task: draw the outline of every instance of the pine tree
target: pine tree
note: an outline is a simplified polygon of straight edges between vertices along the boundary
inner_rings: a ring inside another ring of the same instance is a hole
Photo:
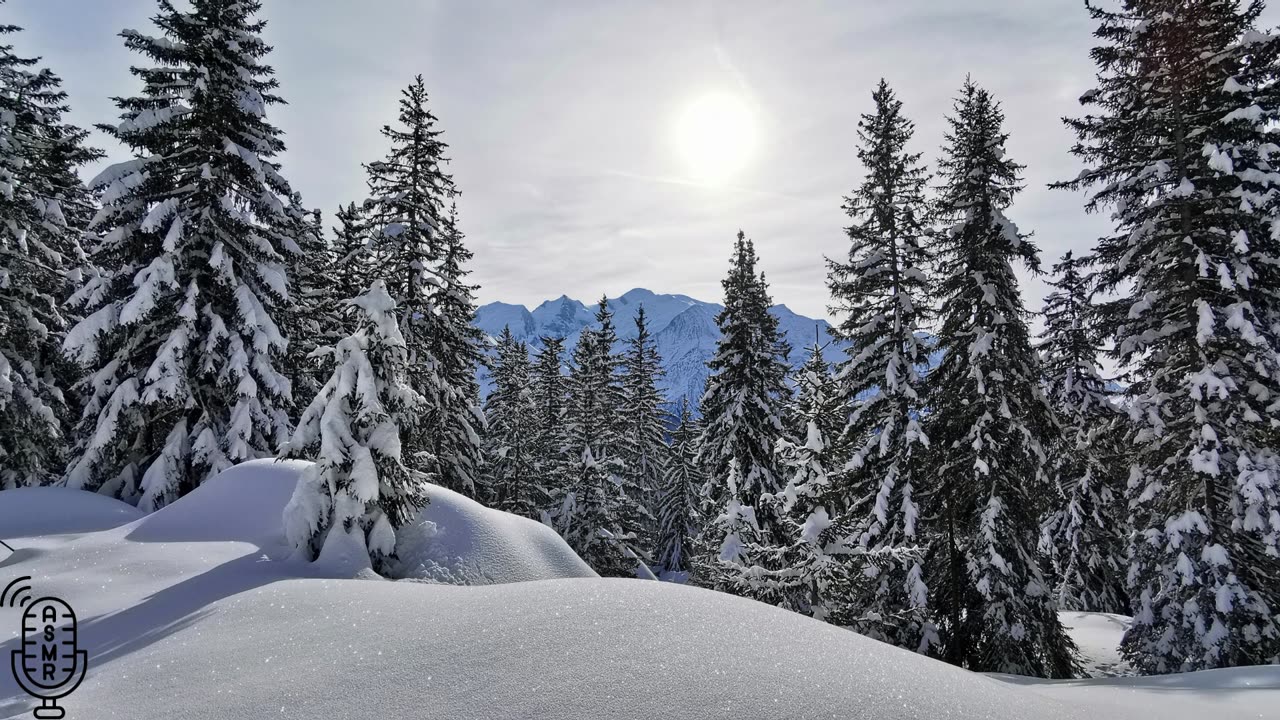
[[[65,426],[75,399],[69,391],[77,371],[63,356],[60,347],[71,318],[63,307],[69,277],[83,261],[77,236],[87,221],[90,200],[75,171],[101,154],[84,145],[86,132],[62,120],[68,110],[60,79],[48,69],[36,67],[38,60],[16,56],[11,45],[0,45],[0,330],[0,489],[48,483],[61,473]],[[20,28],[0,25],[0,36],[15,33]]]
[[[927,614],[927,589],[919,559],[922,538],[917,491],[928,487],[930,479],[923,461],[930,442],[917,421],[924,409],[921,370],[927,362],[928,348],[920,337],[929,318],[926,302],[930,285],[924,271],[930,262],[925,194],[927,177],[918,154],[906,150],[915,128],[883,79],[872,95],[876,112],[861,116],[857,156],[866,171],[863,181],[846,200],[844,208],[854,223],[846,230],[851,243],[847,260],[828,262],[833,315],[840,321],[833,332],[848,344],[848,358],[840,365],[839,382],[843,396],[852,402],[852,411],[842,429],[823,429],[825,438],[838,438],[849,449],[851,462],[831,467],[844,494],[840,501],[861,527],[859,545],[869,552],[863,556],[874,581],[866,585],[867,596],[856,601],[861,610],[854,624],[860,632],[901,647],[926,653],[937,638]]]
[[[125,46],[154,62],[132,70],[144,82],[141,95],[116,99],[123,121],[101,129],[134,151],[135,159],[110,167],[89,184],[100,191],[103,207],[89,227],[91,260],[103,272],[90,276],[71,298],[86,316],[68,335],[66,346],[90,371],[83,384],[86,400],[66,484],[138,500],[146,510],[161,507],[233,463],[270,454],[289,434],[290,385],[281,365],[287,342],[280,329],[288,309],[290,248],[297,248],[295,219],[287,212],[291,191],[274,158],[284,150],[279,131],[266,120],[266,109],[280,102],[271,68],[262,62],[269,49],[260,36],[265,23],[254,18],[261,4],[253,0],[192,0],[190,12],[178,12],[168,0],[160,0],[156,23],[162,38],[124,30]]]
[[[396,544],[395,529],[410,523],[428,502],[426,476],[402,462],[402,449],[405,432],[400,418],[416,416],[425,400],[407,381],[407,349],[397,323],[397,307],[381,281],[375,281],[366,293],[345,303],[358,314],[357,331],[337,344],[332,375],[303,414],[292,439],[284,449],[283,456],[316,460],[303,476],[284,512],[286,536],[309,560],[325,554],[326,546],[354,538],[367,549],[374,568],[388,573]]]
[[[709,557],[696,571],[701,584],[719,591],[737,594],[766,602],[777,601],[777,593],[771,590],[777,585],[766,578],[769,572],[761,563],[768,562],[763,556],[775,552],[772,543],[765,538],[753,505],[743,502],[741,491],[743,477],[737,458],[730,458],[727,473],[722,484],[722,506],[709,508],[715,513],[699,542]]]
[[[1120,418],[1110,401],[1098,363],[1101,342],[1091,302],[1092,294],[1089,277],[1081,272],[1085,262],[1068,251],[1052,270],[1057,278],[1048,283],[1055,289],[1046,297],[1043,312],[1045,327],[1041,346],[1047,395],[1063,427],[1063,433],[1051,447],[1049,473],[1056,487],[1056,505],[1042,525],[1042,550],[1052,559],[1057,583],[1053,593],[1060,609],[1125,614],[1129,607],[1124,588],[1127,513],[1122,500],[1127,473],[1122,470],[1121,448],[1115,441]]]
[[[446,148],[435,117],[427,108],[428,98],[421,75],[401,95],[398,127],[384,126],[382,133],[392,146],[385,160],[366,165],[370,197],[364,205],[371,233],[371,276],[385,279],[401,313],[400,323],[409,353],[410,383],[427,401],[408,436],[406,463],[431,475],[433,482],[468,495],[476,494],[475,477],[479,455],[478,427],[482,426],[473,371],[479,358],[478,334],[471,326],[473,311],[472,289],[463,283],[462,265],[469,257],[449,204],[457,193],[452,178],[444,170]]]
[[[663,372],[660,358],[649,330],[645,310],[641,305],[635,319],[636,335],[627,341],[623,362],[622,458],[627,468],[628,487],[634,489],[635,499],[655,521],[643,529],[639,544],[647,550],[655,547],[658,498],[662,488],[666,462],[669,452],[665,439],[668,429],[668,414],[664,407],[666,401],[658,387]]]
[[[697,462],[697,448],[698,428],[686,399],[681,404],[678,426],[671,432],[671,441],[657,504],[657,539],[653,556],[655,568],[666,579],[686,579],[692,570],[696,540],[701,532],[700,493],[705,482]]]
[[[287,211],[295,227],[289,235],[297,243],[286,256],[290,259],[290,305],[283,328],[289,340],[286,359],[294,399],[304,402],[315,396],[328,376],[314,356],[319,347],[335,345],[341,338],[338,305],[341,300],[357,296],[359,292],[344,296],[336,295],[328,274],[331,269],[332,253],[323,235],[319,211],[304,209],[299,192],[293,192]]]
[[[560,500],[555,519],[557,529],[575,551],[601,575],[632,575],[636,566],[627,556],[626,550],[637,551],[636,541],[642,525],[643,510],[624,482],[627,467],[621,456],[622,442],[621,424],[618,419],[624,398],[620,374],[621,359],[615,350],[617,338],[607,300],[601,299],[596,317],[597,325],[582,332],[574,351],[569,383],[569,400],[566,413],[567,436],[570,461],[567,491]]]
[[[786,422],[787,429],[792,438],[808,440],[808,423],[816,422],[827,447],[834,447],[844,429],[846,412],[844,406],[846,402],[842,386],[833,375],[832,365],[825,358],[826,347],[820,341],[820,328],[815,324],[815,342],[806,348],[806,361],[792,373],[793,396],[789,405]],[[841,501],[841,508],[849,507],[846,499]]]
[[[543,499],[543,522],[552,523],[556,501],[563,498],[570,490],[569,468],[570,462],[566,409],[568,402],[568,379],[564,373],[564,338],[542,336],[539,340],[540,349],[534,354],[530,382],[536,414],[532,448],[536,465],[536,476]]]
[[[1054,431],[1053,417],[1041,390],[1039,361],[1030,341],[1025,311],[1013,269],[1014,261],[1038,271],[1038,249],[1004,214],[1020,187],[1020,166],[1006,157],[1002,110],[986,91],[967,80],[951,116],[942,161],[939,212],[949,226],[941,243],[939,276],[941,301],[938,347],[944,355],[925,383],[930,414],[924,429],[931,440],[933,484],[929,494],[938,529],[926,569],[932,595],[929,600],[939,618],[944,659],[977,670],[1050,677],[1069,677],[1073,672],[1072,644],[1060,623],[1037,557],[1038,517],[1032,497],[1047,490],[1045,448]]]
[[[738,500],[754,509],[763,495],[776,493],[782,486],[774,458],[774,447],[784,435],[783,420],[789,395],[786,380],[789,370],[786,360],[789,351],[775,317],[768,312],[770,301],[764,276],[756,271],[757,258],[753,244],[739,231],[729,273],[722,283],[725,294],[725,306],[716,319],[720,334],[715,354],[708,364],[710,373],[700,406],[703,416],[703,430],[699,445],[699,462],[709,482],[702,493],[709,512],[718,512],[732,502],[726,491],[731,461],[738,461]],[[759,519],[765,539],[771,537],[774,523],[768,517]]]
[[[347,298],[358,296],[369,283],[371,258],[370,251],[370,227],[362,208],[354,203],[350,203],[346,206],[339,208],[336,214],[338,225],[332,229],[334,239],[329,246],[328,260],[331,264],[328,275],[334,297]],[[354,328],[338,328],[345,336]]]
[[[433,292],[432,303],[438,314],[431,344],[433,355],[440,361],[440,373],[447,391],[440,396],[441,403],[428,415],[434,445],[432,449],[437,461],[436,475],[439,484],[472,497],[484,496],[485,491],[481,486],[482,449],[480,435],[485,430],[486,422],[480,403],[477,371],[483,360],[481,346],[485,337],[474,324],[476,308],[474,293],[477,287],[466,284],[467,271],[464,266],[473,256],[463,243],[464,236],[457,224],[456,207],[451,206],[448,218],[445,248],[438,274],[439,287]]]
[[[805,441],[780,440],[777,450],[780,468],[787,474],[787,484],[781,495],[762,497],[762,503],[775,507],[782,531],[773,548],[757,548],[755,557],[773,556],[762,564],[773,569],[766,579],[757,580],[757,588],[767,585],[776,603],[818,619],[849,625],[855,613],[851,603],[862,577],[853,564],[862,558],[854,541],[856,533],[845,490],[833,477],[832,470],[841,466],[845,455],[838,439],[846,414],[842,394],[824,357],[822,346],[815,342],[804,365],[796,372],[796,399],[792,435]]]
[[[486,401],[485,414],[489,423],[485,438],[487,479],[485,484],[493,493],[485,499],[498,509],[537,519],[543,500],[538,489],[538,459],[536,453],[538,410],[530,383],[530,362],[526,344],[514,339],[509,328],[505,328],[497,343],[496,354],[490,365],[493,388]]]
[[[1111,209],[1116,232],[1099,240],[1096,253],[1100,290],[1115,297],[1100,306],[1102,330],[1114,340],[1114,359],[1132,372],[1127,404],[1135,429],[1125,441],[1134,451],[1128,482],[1128,499],[1133,519],[1128,586],[1134,620],[1122,643],[1122,652],[1141,672],[1162,673],[1270,662],[1280,654],[1280,462],[1277,458],[1277,398],[1280,394],[1280,246],[1271,229],[1278,203],[1274,127],[1280,115],[1277,92],[1279,40],[1256,30],[1263,7],[1261,1],[1207,0],[1173,3],[1126,0],[1116,11],[1089,5],[1097,30],[1098,85],[1080,99],[1094,110],[1068,122],[1080,139],[1072,151],[1086,163],[1086,170],[1063,187],[1091,189],[1089,209]]]

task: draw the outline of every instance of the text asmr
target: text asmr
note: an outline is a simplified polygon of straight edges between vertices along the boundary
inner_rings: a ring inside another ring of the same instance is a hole
[[[87,669],[87,651],[78,648],[78,633],[76,616],[69,604],[59,598],[44,597],[28,605],[22,616],[22,648],[12,652],[12,664],[15,680],[29,695],[42,701],[32,712],[38,720],[59,720],[66,715],[65,709],[57,705],[56,701],[67,696],[80,685]]]

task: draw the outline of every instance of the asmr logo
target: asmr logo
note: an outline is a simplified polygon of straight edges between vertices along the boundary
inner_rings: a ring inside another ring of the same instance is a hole
[[[31,602],[30,586],[21,584],[32,579],[26,575],[9,583],[0,595],[0,606],[25,607],[22,617],[22,649],[12,651],[12,668],[15,679],[24,691],[42,703],[32,711],[38,720],[60,720],[65,717],[65,709],[58,706],[56,701],[67,696],[80,685],[87,669],[87,651],[78,649],[76,616],[72,608],[63,600],[53,597],[44,597]]]

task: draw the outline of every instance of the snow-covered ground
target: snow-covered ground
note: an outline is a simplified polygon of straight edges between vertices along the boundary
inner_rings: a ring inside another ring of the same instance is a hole
[[[140,518],[132,508],[91,495],[51,488],[0,493],[0,536],[17,550],[0,558],[0,581],[30,574],[37,595],[52,594],[70,601],[80,617],[80,646],[90,652],[90,676],[65,703],[69,719],[384,718],[928,718],[971,719],[1270,718],[1280,706],[1280,667],[1250,668],[1155,678],[1120,677],[1051,683],[968,673],[775,608],[714,592],[664,583],[597,578],[553,533],[535,523],[489,510],[442,489],[399,547],[406,567],[426,583],[344,578],[340,567],[296,562],[283,542],[279,517],[302,463],[259,463],[239,467],[157,514]],[[1122,672],[1114,651],[1125,617],[1066,613],[1065,618],[1095,673]],[[6,672],[0,674],[0,718],[29,717],[31,703]],[[0,608],[0,658],[17,647],[18,611]]]
[[[1072,612],[1061,612],[1060,618],[1078,647],[1081,662],[1089,676],[1095,678],[1131,675],[1135,672],[1121,656],[1118,647],[1120,638],[1130,623],[1130,617],[1104,613]]]

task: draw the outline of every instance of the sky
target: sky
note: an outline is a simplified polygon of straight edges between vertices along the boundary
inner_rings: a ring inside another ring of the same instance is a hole
[[[269,118],[285,132],[284,171],[307,205],[331,211],[365,196],[363,164],[380,158],[388,148],[378,130],[395,119],[399,91],[421,73],[449,150],[480,299],[530,305],[565,294],[586,301],[638,287],[718,301],[733,239],[740,228],[754,240],[775,301],[811,316],[826,316],[825,258],[848,253],[842,199],[860,180],[855,131],[860,114],[871,111],[870,91],[885,77],[918,127],[913,146],[932,165],[943,143],[944,118],[967,73],[1004,103],[1009,156],[1026,166],[1024,191],[1007,214],[1040,245],[1045,270],[1066,250],[1085,251],[1110,225],[1105,217],[1084,213],[1082,195],[1046,187],[1080,171],[1061,117],[1079,113],[1078,97],[1093,85],[1092,26],[1082,0],[909,0],[681,1],[609,2],[474,0],[265,0],[262,15],[285,105],[272,108]],[[71,121],[85,126],[117,119],[111,96],[135,94],[141,86],[128,70],[143,59],[125,50],[117,34],[125,27],[153,33],[154,0],[8,0],[0,17],[27,30],[13,40],[20,54],[39,55],[63,78],[72,100]],[[742,168],[718,183],[703,182],[680,145],[688,108],[709,95],[740,98],[754,124],[752,149],[733,159]],[[1038,309],[1046,289],[1042,278],[1021,273],[1028,308]],[[128,158],[127,151],[97,132],[92,139],[114,163]]]

